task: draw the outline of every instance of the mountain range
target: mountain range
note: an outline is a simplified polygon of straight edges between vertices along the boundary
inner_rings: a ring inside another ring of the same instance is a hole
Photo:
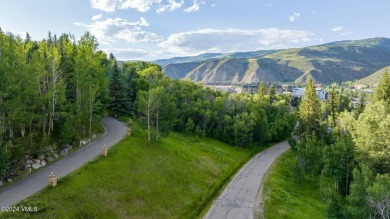
[[[371,38],[361,40],[341,41],[301,48],[295,48],[280,50],[262,50],[251,52],[243,52],[223,54],[219,53],[208,53],[190,57],[177,57],[169,59],[164,59],[153,61],[156,63],[163,66],[163,69],[168,76],[175,79],[179,78],[188,79],[196,82],[211,83],[251,83],[260,81],[271,82],[304,83],[311,77],[318,83],[328,84],[334,82],[358,80],[368,76],[381,69],[390,65],[390,39],[386,38]]]

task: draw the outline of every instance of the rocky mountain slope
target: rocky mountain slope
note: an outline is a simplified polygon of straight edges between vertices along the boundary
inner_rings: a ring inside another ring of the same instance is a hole
[[[259,81],[305,83],[309,78],[313,78],[317,83],[322,83],[327,84],[332,82],[345,81],[352,81],[363,78],[389,65],[390,65],[390,39],[384,38],[374,38],[370,39],[351,41],[343,41],[302,48],[298,48],[275,51],[262,51],[225,54],[204,54],[199,56],[176,58],[164,60],[155,60],[156,63],[163,64],[163,68],[166,74],[173,78],[181,78],[188,79],[199,82],[220,82],[249,83]]]

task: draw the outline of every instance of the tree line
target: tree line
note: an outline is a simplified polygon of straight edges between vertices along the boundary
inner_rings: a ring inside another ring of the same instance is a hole
[[[305,175],[314,176],[322,175],[331,179],[334,184],[329,188],[324,188],[324,195],[326,203],[326,217],[331,218],[390,218],[390,140],[390,84],[389,75],[386,71],[376,89],[370,103],[365,102],[367,98],[361,94],[359,102],[354,108],[342,107],[342,90],[333,86],[329,92],[330,96],[323,108],[316,95],[313,80],[307,84],[305,95],[299,106],[297,135],[299,140],[290,139],[290,143],[297,158],[292,165],[294,169],[294,179],[298,184],[305,179]]]
[[[97,39],[88,33],[82,36],[77,42],[72,35],[64,34],[58,37],[49,33],[48,38],[40,41],[32,41],[28,33],[24,40],[9,33],[5,33],[0,30],[0,172],[0,176],[4,176],[7,170],[20,168],[25,154],[32,154],[37,157],[49,145],[56,143],[60,146],[73,143],[102,129],[101,120],[105,114],[109,98],[108,82],[107,78],[110,64],[104,52],[97,50]]]
[[[295,124],[296,117],[289,108],[289,99],[282,95],[275,94],[275,90],[263,88],[263,92],[255,95],[243,94],[230,94],[212,90],[201,85],[189,81],[169,79],[164,73],[161,67],[156,64],[140,61],[118,63],[113,54],[108,55],[99,50],[96,38],[87,32],[78,41],[71,34],[63,34],[59,37],[48,34],[47,38],[40,41],[33,41],[28,33],[25,39],[0,31],[0,177],[5,177],[11,170],[22,169],[26,153],[38,157],[49,145],[57,144],[60,148],[68,144],[78,145],[79,140],[102,131],[101,119],[108,114],[124,119],[131,117],[143,125],[148,132],[148,140],[156,141],[173,131],[185,132],[196,136],[205,136],[215,138],[239,147],[253,147],[288,137]]]

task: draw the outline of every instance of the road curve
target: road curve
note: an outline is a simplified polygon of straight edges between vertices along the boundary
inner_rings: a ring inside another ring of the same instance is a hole
[[[263,177],[275,159],[290,148],[288,142],[284,141],[273,146],[255,156],[241,169],[239,171],[221,194],[214,202],[205,216],[204,219],[250,219],[254,217],[254,209],[257,208],[256,203],[257,194],[262,183]]]
[[[0,208],[3,207],[10,206],[17,203],[42,189],[47,186],[50,173],[54,172],[59,178],[67,175],[80,167],[100,154],[102,146],[104,145],[108,148],[120,141],[126,134],[128,129],[123,123],[111,117],[107,117],[103,119],[105,130],[104,135],[61,160],[41,170],[10,186],[0,190]]]

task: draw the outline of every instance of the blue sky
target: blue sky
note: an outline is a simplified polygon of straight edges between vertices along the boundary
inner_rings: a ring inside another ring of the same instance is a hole
[[[151,60],[180,56],[187,56],[210,52],[219,52],[224,53],[242,51],[251,51],[263,49],[275,49],[306,46],[341,40],[347,40],[377,37],[390,37],[389,18],[390,1],[386,0],[330,0],[326,1],[314,0],[173,0],[1,0],[0,15],[0,26],[2,30],[19,34],[24,37],[27,30],[34,40],[40,40],[46,37],[49,30],[54,34],[73,33],[77,39],[88,30],[98,38],[99,48],[108,53],[112,52],[120,60],[132,60],[136,59]]]

